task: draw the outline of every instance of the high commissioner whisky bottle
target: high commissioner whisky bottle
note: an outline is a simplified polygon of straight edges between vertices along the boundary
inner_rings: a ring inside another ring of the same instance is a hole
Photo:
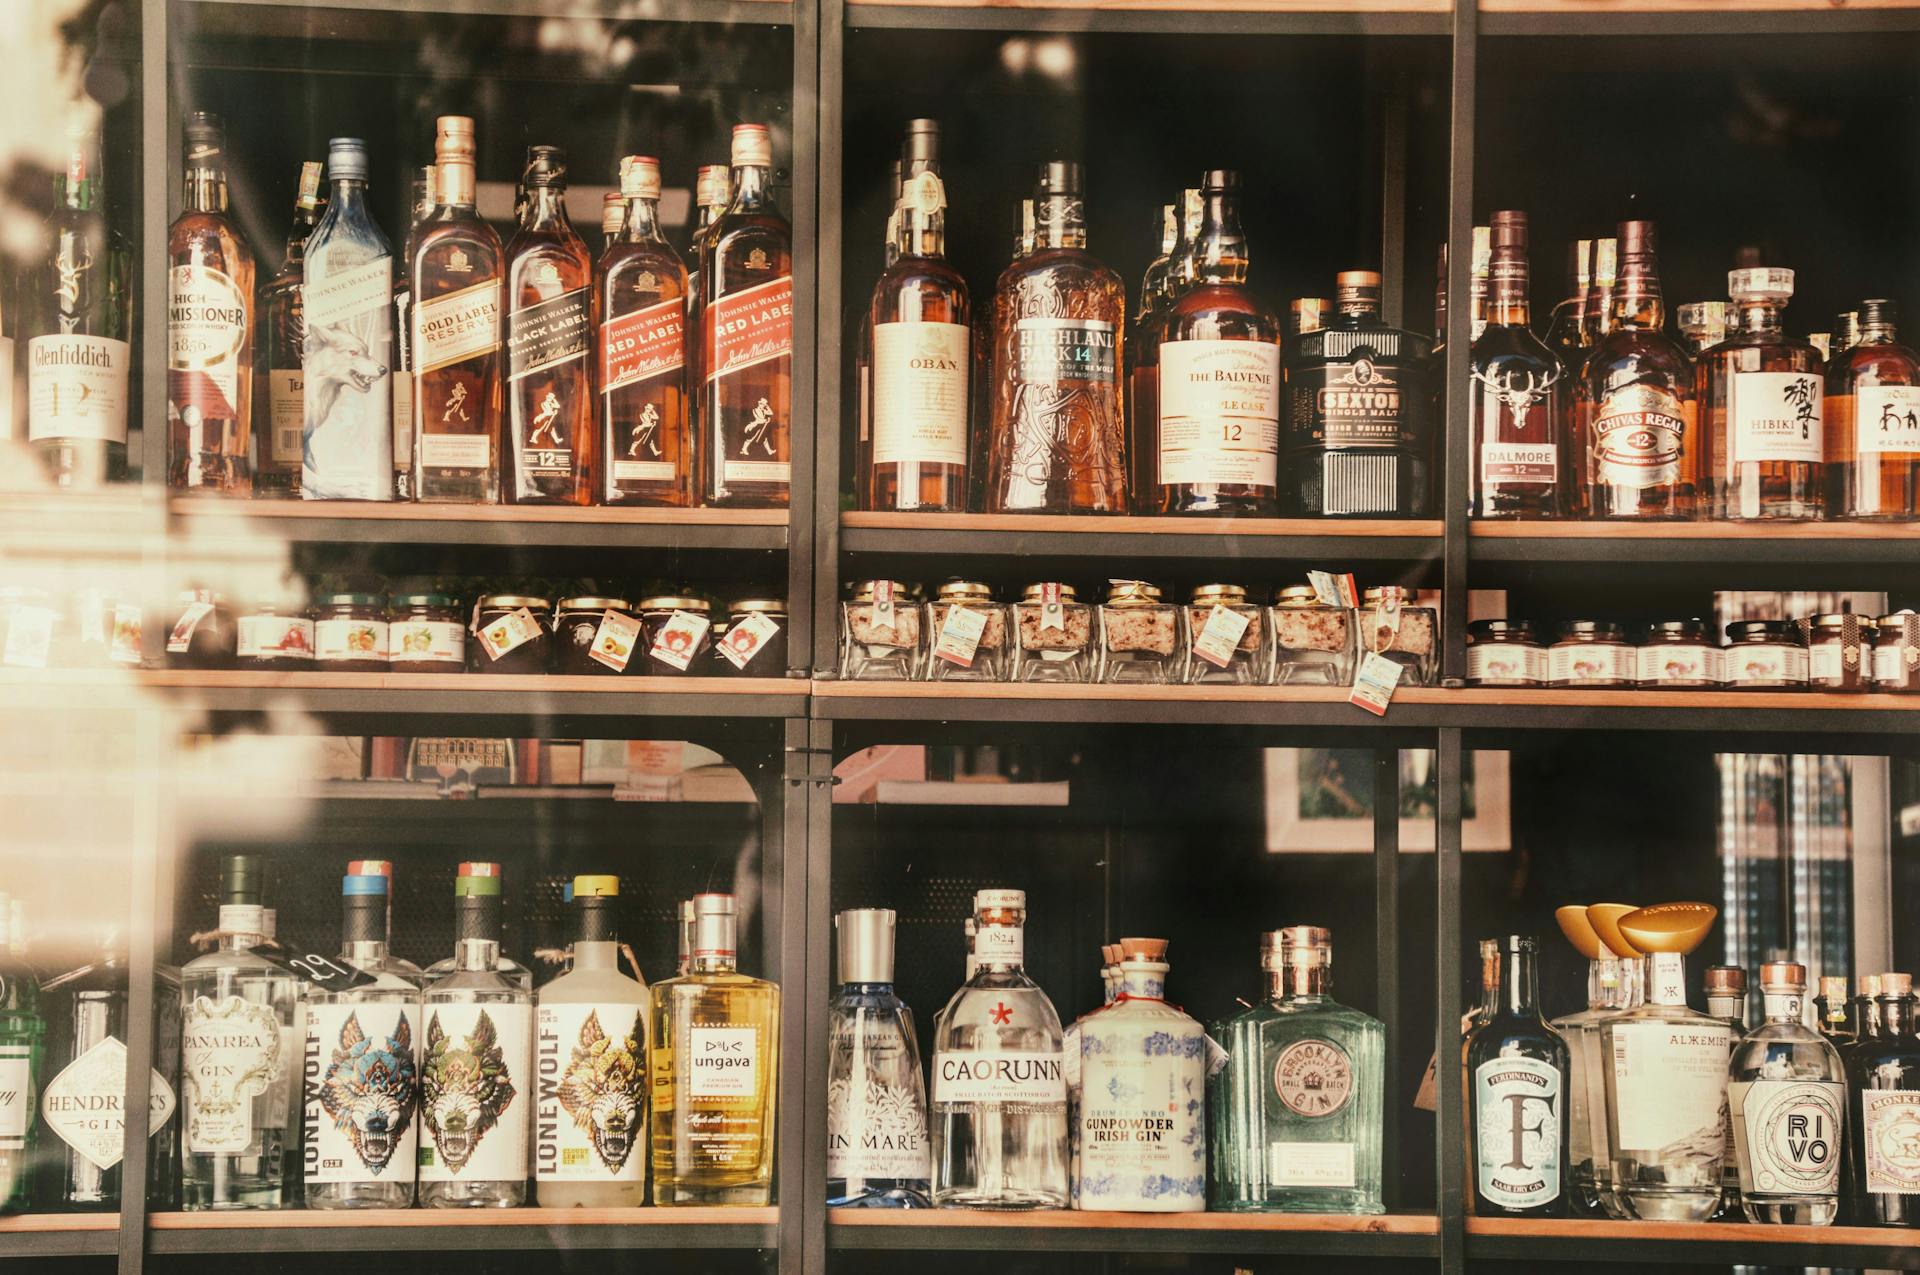
[[[184,124],[184,208],[169,230],[168,371],[169,483],[172,487],[246,496],[251,492],[250,454],[255,265],[252,253],[228,211],[224,125],[216,114],[189,113]]]
[[[519,227],[508,244],[506,281],[507,425],[510,438],[502,482],[509,504],[592,504],[592,475],[598,430],[590,352],[593,332],[593,268],[590,254],[569,220],[565,209],[566,154],[556,146],[533,146],[523,178],[528,201]]]
[[[602,463],[601,497],[604,503],[686,507],[693,497],[694,439],[688,420],[685,380],[688,280],[685,265],[660,234],[658,212],[662,183],[657,159],[630,155],[622,160],[620,178],[625,207],[620,226],[609,242],[598,266],[599,338],[599,386]]]

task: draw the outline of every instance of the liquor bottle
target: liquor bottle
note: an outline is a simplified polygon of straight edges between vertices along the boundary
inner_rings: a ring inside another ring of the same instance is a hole
[[[1852,1008],[1847,992],[1847,979],[1843,976],[1821,976],[1819,983],[1820,993],[1815,998],[1817,1026],[1822,1035],[1837,1046],[1857,1039],[1859,1020],[1851,1013]]]
[[[0,919],[0,1214],[22,1211],[32,1203],[39,1109],[38,1090],[46,1031],[39,980],[24,953],[24,928],[10,908]]]
[[[1202,204],[1198,187],[1183,191],[1180,205],[1163,207],[1163,265],[1159,258],[1150,264],[1141,295],[1128,356],[1127,448],[1130,466],[1129,491],[1143,493],[1142,502],[1147,504],[1158,487],[1158,453],[1155,441],[1159,395],[1157,351],[1172,304],[1191,284],[1192,244],[1198,237]]]
[[[1050,999],[1024,972],[1025,892],[1018,890],[988,889],[975,896],[977,971],[950,998],[936,1027],[932,1071],[933,1200],[936,1205],[1010,1210],[1065,1207],[1069,1195],[1063,1031]]]
[[[1604,1063],[1600,1053],[1600,1023],[1617,1008],[1620,990],[1619,961],[1602,942],[1583,905],[1570,905],[1556,909],[1555,917],[1570,944],[1588,961],[1586,1009],[1554,1019],[1550,1025],[1566,1040],[1570,1055],[1568,1094],[1568,1159],[1571,1181],[1567,1192],[1570,1210],[1580,1217],[1606,1216],[1595,1175],[1596,1150],[1595,1129],[1603,1121],[1605,1106]]]
[[[304,458],[300,487],[302,499],[392,500],[394,492],[392,455],[393,259],[388,239],[373,220],[367,202],[368,153],[362,138],[334,138],[329,141],[328,175],[331,191],[327,209],[306,245],[302,304],[305,334],[303,374]]]
[[[692,899],[681,900],[678,909],[678,939],[676,975],[682,976],[689,972],[691,962],[691,951],[694,927],[694,912]]]
[[[732,140],[732,196],[728,208],[713,227],[701,263],[701,387],[697,412],[705,470],[704,502],[714,506],[785,508],[790,499],[792,403],[792,250],[790,225],[771,200],[772,146],[766,125],[736,125]]]
[[[652,1089],[651,1146],[655,1205],[768,1205],[772,1200],[779,1059],[780,989],[774,984],[739,972],[736,966],[736,902],[730,894],[699,894],[692,899],[693,926],[688,974],[654,984],[651,990],[649,1052]]]
[[[1214,1146],[1209,1201],[1215,1210],[1369,1214],[1384,1213],[1382,1189],[1382,1130],[1385,1074],[1383,1024],[1331,997],[1331,932],[1317,927],[1292,927],[1262,935],[1260,959],[1268,990],[1262,1003],[1213,1028],[1228,1060],[1208,1085]]]
[[[1620,241],[1615,238],[1602,238],[1593,241],[1593,261],[1587,302],[1585,307],[1583,331],[1584,348],[1589,350],[1615,328],[1615,313],[1612,306],[1612,299],[1617,281]]]
[[[938,133],[931,120],[911,123],[898,216],[901,252],[876,280],[866,316],[865,342],[870,352],[871,430],[860,464],[862,509],[878,510],[964,511],[968,499],[970,341],[971,317],[967,283],[945,258],[945,190],[938,168]]]
[[[1731,1048],[1736,1051],[1748,1033],[1745,1021],[1747,989],[1746,971],[1739,967],[1717,965],[1706,968],[1703,978],[1709,1015],[1727,1021],[1731,1031]],[[1726,1130],[1722,1176],[1723,1187],[1721,1203],[1714,1215],[1714,1220],[1740,1220],[1742,1216],[1738,1158],[1733,1121],[1729,1119]]]
[[[507,447],[502,489],[509,504],[593,504],[593,476],[597,435],[592,362],[589,356],[594,327],[592,258],[571,224],[565,209],[566,165],[564,150],[550,146],[532,146],[524,175],[528,203],[518,227],[506,247]]]
[[[896,913],[886,909],[843,910],[835,918],[838,991],[829,1007],[827,1126],[827,1202],[834,1207],[889,1208],[927,1207],[931,1204],[926,1096],[912,1013],[893,990]]]
[[[1691,1010],[1686,1001],[1685,956],[1705,939],[1718,910],[1706,904],[1674,903],[1643,908],[1618,919],[1620,931],[1646,958],[1644,1004],[1602,1024],[1603,1056],[1612,1061],[1607,1076],[1608,1119],[1614,1186],[1629,1217],[1645,1220],[1702,1221],[1714,1214],[1721,1200],[1726,1116],[1726,1060],[1732,1033],[1726,1021]]]
[[[1571,390],[1564,367],[1528,328],[1527,218],[1521,211],[1495,212],[1490,237],[1488,323],[1472,343],[1471,358],[1472,515],[1481,518],[1539,519],[1563,516],[1568,511],[1568,492],[1574,476],[1566,432]]]
[[[1740,316],[1738,330],[1700,356],[1696,366],[1697,400],[1703,419],[1703,472],[1716,518],[1744,520],[1818,518],[1822,512],[1823,364],[1819,354],[1810,343],[1785,335],[1780,313],[1794,292],[1794,271],[1774,267],[1730,271],[1729,292]]]
[[[691,506],[695,474],[694,439],[688,418],[685,386],[688,276],[684,263],[662,236],[657,215],[662,183],[657,159],[630,155],[621,161],[622,220],[598,263],[600,448],[603,456],[601,498],[608,505]]]
[[[77,122],[68,130],[66,171],[54,180],[53,207],[45,223],[46,253],[21,281],[18,299],[27,359],[26,436],[51,482],[58,488],[88,488],[126,478],[132,298],[131,251],[122,237],[108,226],[105,216],[99,138],[89,125]]]
[[[1489,305],[1492,246],[1492,228],[1488,226],[1474,226],[1472,233],[1470,264],[1469,318],[1470,342],[1477,341],[1488,325],[1490,312]]]
[[[185,183],[182,211],[169,229],[168,374],[169,484],[176,488],[247,496],[251,492],[250,453],[255,271],[254,256],[228,210],[224,125],[219,116],[204,111],[188,113],[183,127]]]
[[[394,374],[391,379],[394,500],[413,501],[416,489],[413,452],[416,427],[414,401],[415,367],[412,314],[413,289],[410,273],[421,225],[440,202],[437,166],[429,164],[412,170],[408,226],[402,251],[396,266],[393,297],[395,353]]]
[[[1156,486],[1138,494],[1142,505],[1166,513],[1272,514],[1276,508],[1281,389],[1279,320],[1246,286],[1249,256],[1240,217],[1240,175],[1230,170],[1209,170],[1202,181],[1202,224],[1192,252],[1192,283],[1168,310],[1157,349]]]
[[[1683,337],[1682,345],[1690,357],[1697,359],[1703,351],[1721,342],[1727,336],[1729,319],[1727,302],[1707,301],[1680,305],[1677,309],[1677,326]]]
[[[325,166],[320,160],[303,162],[292,223],[281,266],[262,289],[253,408],[255,415],[252,495],[265,498],[291,498],[299,496],[303,461],[305,332],[303,306],[306,249],[326,202],[320,188]]]
[[[1580,367],[1592,342],[1589,292],[1594,240],[1580,239],[1571,244],[1569,250],[1569,293],[1552,311],[1543,341],[1569,369]]]
[[[456,877],[453,967],[427,985],[424,996],[424,1055],[421,1070],[421,1136],[419,1151],[419,1201],[423,1207],[516,1207],[527,1202],[529,1107],[537,1082],[532,1069],[532,994],[499,968],[503,879],[496,875]]]
[[[50,1163],[42,1209],[109,1212],[120,1205],[125,1133],[129,980],[124,939],[110,930],[92,961],[45,982],[41,998],[49,1025],[39,1108]],[[177,1093],[181,1040],[178,974],[163,969],[156,974],[154,1064],[149,1080],[149,1130],[147,1199],[150,1209],[172,1208],[176,1181]]]
[[[300,993],[295,980],[283,967],[252,950],[266,939],[267,927],[261,904],[264,862],[259,855],[232,855],[223,862],[218,949],[190,961],[181,969],[181,1066],[183,1106],[182,1207],[189,1210],[275,1209],[287,1202],[286,1185],[296,1154],[285,1112],[298,1079],[287,1066]]]
[[[1600,940],[1602,948],[1618,961],[1618,983],[1609,1009],[1587,1028],[1594,1033],[1594,1052],[1599,1064],[1589,1086],[1589,1117],[1592,1125],[1591,1142],[1595,1191],[1605,1216],[1619,1220],[1630,1217],[1612,1176],[1613,1160],[1607,1097],[1607,1073],[1612,1062],[1605,1052],[1603,1023],[1643,1004],[1645,959],[1620,933],[1618,919],[1639,909],[1633,905],[1602,903],[1587,906],[1586,914]]]
[[[1742,1204],[1749,1222],[1827,1226],[1837,1219],[1847,1092],[1845,1071],[1835,1047],[1804,1025],[1806,967],[1795,962],[1763,964],[1760,975],[1767,1019],[1734,1050],[1729,1070],[1728,1099],[1739,1161]]]
[[[1897,309],[1891,300],[1875,299],[1862,302],[1858,339],[1828,364],[1823,405],[1825,446],[1826,508],[1830,516],[1883,519],[1920,517],[1920,360],[1910,348],[1898,343],[1894,323]]]
[[[1123,514],[1128,512],[1127,442],[1121,389],[1126,375],[1120,341],[1126,318],[1124,287],[1117,275],[1087,252],[1082,174],[1079,164],[1054,160],[1042,167],[1035,195],[1035,244],[1032,252],[1006,267],[996,283],[989,379],[992,397],[985,507],[993,513]]]
[[[414,1204],[419,1139],[422,1036],[422,994],[417,974],[397,967],[388,956],[389,879],[383,875],[346,875],[342,881],[343,917],[340,965],[350,976],[307,988],[304,1022],[304,1195],[309,1209],[406,1208]]]
[[[626,197],[619,188],[603,193],[600,226],[602,237],[602,257],[618,236],[625,223],[626,213]]]
[[[1856,976],[1856,992],[1849,1002],[1850,1018],[1856,1027],[1852,1043],[1871,1040],[1879,1034],[1881,1027],[1878,998],[1881,993],[1882,975],[1861,974]],[[1836,1048],[1845,1048],[1840,1043],[1836,1041]]]
[[[1852,1050],[1846,1060],[1849,1091],[1857,1100],[1848,1131],[1852,1220],[1859,1224],[1920,1227],[1920,1158],[1913,1149],[1920,1140],[1920,1037],[1916,1037],[1911,975],[1882,974],[1879,1000],[1882,1034]]]
[[[687,375],[682,379],[688,383],[689,424],[697,438],[701,435],[694,417],[699,397],[696,386],[691,385],[701,365],[699,337],[703,329],[703,312],[701,306],[701,277],[711,250],[714,227],[730,202],[730,168],[726,165],[704,165],[699,168],[696,185],[697,221],[690,237],[686,260],[688,268],[687,292],[688,306],[686,341]]]
[[[1160,251],[1149,263],[1144,272],[1133,320],[1136,332],[1152,313],[1166,304],[1172,258],[1180,239],[1181,222],[1176,205],[1169,204],[1160,207],[1159,222],[1161,232]]]
[[[1381,318],[1382,278],[1376,271],[1345,271],[1336,276],[1338,314],[1303,330],[1286,359],[1287,407],[1282,514],[1307,516],[1424,517],[1428,511],[1434,448],[1432,393],[1425,374],[1432,344],[1423,336],[1387,326]]]
[[[466,116],[441,116],[436,120],[435,166],[439,179],[439,203],[417,228],[411,264],[414,395],[417,431],[414,441],[416,500],[435,503],[494,503],[500,499],[502,383],[501,348],[503,249],[495,230],[476,213],[474,121]]]
[[[1619,225],[1620,267],[1611,305],[1611,330],[1594,345],[1575,384],[1576,427],[1586,463],[1588,515],[1598,518],[1688,518],[1694,515],[1701,484],[1701,450],[1694,396],[1694,369],[1686,353],[1664,334],[1664,308],[1659,281],[1654,223],[1630,220]]]
[[[1474,1211],[1479,1216],[1566,1216],[1568,1212],[1568,1158],[1570,1053],[1565,1040],[1541,1017],[1537,993],[1537,940],[1516,934],[1503,940],[1503,1000],[1498,1012],[1476,1028],[1466,1047],[1475,1162]]]
[[[1102,944],[1101,951],[1102,1006],[1098,1009],[1078,1018],[1063,1032],[1063,1049],[1067,1071],[1069,1158],[1069,1202],[1071,1207],[1080,1209],[1081,1163],[1081,1130],[1079,1117],[1082,1088],[1079,1066],[1082,1050],[1080,1033],[1082,1025],[1096,1014],[1113,1005],[1120,993],[1122,984],[1119,966],[1123,951],[1119,944]],[[974,930],[968,918],[969,966],[974,964],[971,947]]]

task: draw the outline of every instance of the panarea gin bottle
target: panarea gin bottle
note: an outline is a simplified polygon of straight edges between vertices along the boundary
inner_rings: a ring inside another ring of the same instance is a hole
[[[828,1096],[828,1202],[830,1206],[882,1208],[926,1207],[931,1204],[925,1093],[912,1015],[893,990],[896,913],[885,908],[842,911],[835,919],[840,990],[830,1006]]]
[[[620,946],[613,916],[620,889],[617,876],[576,876],[571,887],[575,930],[568,969],[539,990],[537,1007],[535,1141],[535,1174],[540,1205],[594,1207],[640,1206],[645,1203],[647,987],[618,968]]]
[[[459,876],[455,883],[455,952],[452,967],[428,986],[424,999],[425,1028],[421,1102],[423,1131],[419,1156],[420,1203],[428,1207],[515,1207],[526,1203],[528,1167],[528,1105],[531,1088],[532,993],[500,969],[501,876]]]
[[[1564,1216],[1568,1213],[1567,1176],[1571,1054],[1564,1039],[1541,1018],[1537,995],[1537,941],[1530,937],[1514,935],[1503,940],[1502,1004],[1493,1016],[1476,1028],[1466,1050],[1475,1170],[1473,1208],[1478,1216]]]
[[[936,1033],[933,1066],[933,1191],[936,1205],[1000,1209],[1061,1208],[1068,1201],[1068,1139],[1062,1027],[1050,999],[1024,972],[1025,893],[1019,890],[991,889],[976,895],[975,972],[947,1004]]]
[[[1835,1047],[1805,1025],[1807,976],[1804,964],[1786,962],[1764,964],[1759,971],[1767,1019],[1734,1050],[1729,1068],[1728,1099],[1738,1157],[1742,1205],[1749,1222],[1827,1226],[1837,1219],[1847,1091],[1845,1073]]]
[[[418,1137],[419,1060],[421,1047],[421,993],[417,973],[401,970],[388,959],[388,877],[369,874],[344,876],[341,971],[308,989],[304,1038],[304,1191],[308,1208],[408,1208],[414,1203]]]
[[[1331,931],[1316,927],[1289,927],[1262,936],[1261,963],[1269,988],[1264,1002],[1213,1029],[1228,1058],[1213,1079],[1209,1098],[1214,1142],[1210,1206],[1217,1210],[1382,1214],[1382,1139],[1385,1027],[1378,1021],[1330,997]]]
[[[286,1125],[277,1112],[285,1109],[296,1078],[288,1073],[283,1038],[291,1038],[298,1001],[297,983],[289,971],[250,950],[263,940],[266,925],[261,904],[264,863],[257,855],[234,855],[223,863],[218,949],[187,963],[181,971],[184,1138],[182,1161],[182,1207],[186,1209],[268,1209],[282,1207],[291,1152]]]
[[[1205,1095],[1207,1058],[1206,1037],[1200,1023],[1164,1000],[1167,941],[1160,939],[1122,939],[1121,989],[1111,1005],[1077,1023],[1081,1096],[1078,1113],[1079,1175],[1075,1185],[1075,1207],[1144,1212],[1197,1212],[1205,1209],[1206,1147]]]
[[[1589,961],[1586,1009],[1554,1019],[1550,1025],[1563,1036],[1570,1052],[1568,1161],[1570,1169],[1569,1205],[1577,1215],[1589,1217],[1605,1216],[1595,1178],[1596,1112],[1605,1113],[1605,1093],[1600,1051],[1599,1024],[1614,1010],[1619,1001],[1620,979],[1619,960],[1606,948],[1587,916],[1587,908],[1576,904],[1556,909],[1556,918],[1569,942]]]

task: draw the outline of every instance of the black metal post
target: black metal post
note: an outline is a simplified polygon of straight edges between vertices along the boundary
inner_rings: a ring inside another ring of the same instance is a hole
[[[1375,1015],[1386,1025],[1384,1066],[1385,1090],[1383,1140],[1383,1164],[1388,1169],[1383,1187],[1388,1213],[1395,1211],[1401,1198],[1400,1141],[1400,1100],[1399,925],[1399,750],[1377,748],[1374,753],[1374,857],[1376,904],[1376,988]]]
[[[803,301],[816,295],[826,260],[817,251],[822,133],[820,110],[822,15],[820,5],[803,1],[792,4],[794,60],[793,111],[792,226],[796,250],[792,257],[794,297],[803,299],[793,310],[790,523],[787,541],[789,617],[789,673],[803,678],[809,668],[817,609],[810,605],[819,558],[816,537],[816,493],[822,484],[818,448],[821,435],[838,431],[837,414],[830,399],[820,396],[816,373],[819,346],[837,343],[837,328],[816,321],[817,312]],[[838,154],[837,124],[830,144]],[[837,491],[837,484],[827,484],[828,492]],[[832,30],[837,47],[837,23]]]
[[[811,1099],[804,1104],[803,1144],[807,1171],[801,1239],[804,1275],[825,1275],[827,1268],[825,1232],[827,1139],[826,1103],[829,1057],[828,990],[834,981],[831,872],[833,725],[828,721],[804,723],[805,766],[800,808],[789,826],[797,826],[805,844],[804,901],[807,979],[791,1000],[804,1006],[806,1033],[803,1065],[804,1091]]]
[[[1463,747],[1461,730],[1446,727],[1438,732],[1437,756],[1438,808],[1435,869],[1436,995],[1436,1210],[1439,1226],[1440,1275],[1451,1275],[1464,1270],[1464,1168],[1467,1151],[1460,1062],[1461,878]]]
[[[1470,292],[1474,195],[1474,143],[1478,0],[1455,0],[1453,14],[1451,141],[1450,155],[1446,357],[1444,362],[1445,392],[1443,508],[1444,530],[1442,681],[1457,686],[1464,680],[1469,545],[1467,515],[1471,457],[1469,356],[1471,340]]]
[[[815,620],[810,662],[816,673],[830,673],[835,667],[840,502],[843,434],[842,283],[844,86],[845,0],[815,0],[819,7],[820,43],[818,99],[818,204],[814,322],[817,333],[815,379],[817,433],[813,525],[814,572],[811,605]]]
[[[783,990],[778,1028],[780,1061],[777,1084],[776,1169],[780,1215],[777,1228],[780,1275],[801,1275],[804,1271],[804,1228],[811,1211],[807,1208],[809,1164],[802,1129],[808,1105],[805,1075],[792,1057],[795,1048],[804,1048],[806,1013],[804,990],[808,982],[804,873],[789,871],[789,851],[802,852],[805,842],[792,839],[796,818],[804,820],[806,800],[803,786],[793,782],[790,769],[795,739],[804,740],[805,719],[787,719],[782,726],[782,750],[759,768],[756,788],[761,807],[762,947],[772,968],[767,973]]]
[[[141,709],[135,715],[136,758],[147,779],[138,785],[133,800],[136,819],[147,835],[135,836],[128,876],[128,996],[123,1146],[116,1275],[140,1275],[144,1262],[147,1224],[150,1145],[151,1085],[156,1048],[158,969],[162,944],[170,944],[173,927],[173,877],[176,849],[172,843],[173,824],[167,803],[174,786],[161,774],[170,754],[172,714],[166,709]]]

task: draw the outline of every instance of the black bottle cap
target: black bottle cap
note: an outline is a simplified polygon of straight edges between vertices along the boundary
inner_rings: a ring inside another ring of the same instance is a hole
[[[224,120],[220,115],[210,112],[191,112],[184,117],[182,134],[186,144],[186,155],[189,162],[214,159],[223,154],[225,142]]]
[[[566,156],[563,147],[541,145],[528,147],[528,160],[523,179],[528,187],[563,183],[567,174]]]
[[[256,854],[235,854],[227,857],[223,862],[221,891],[223,904],[244,905],[258,905],[264,894],[265,865],[264,858]]]
[[[1231,193],[1238,192],[1241,186],[1241,176],[1236,170],[1207,170],[1201,181],[1200,186],[1203,191],[1209,193]]]
[[[380,942],[386,940],[387,908],[388,898],[384,895],[345,895],[343,899],[343,917],[342,942]]]
[[[940,127],[935,119],[915,119],[908,122],[902,154],[906,175],[913,176],[924,171],[938,171]]]
[[[501,936],[502,901],[498,895],[463,895],[456,898],[455,940],[474,940],[498,942]]]
[[[1505,247],[1524,251],[1528,242],[1528,220],[1526,212],[1515,210],[1504,210],[1493,213],[1490,223],[1491,231],[1491,245],[1495,251]]]
[[[576,894],[573,901],[576,918],[576,942],[617,942],[617,927],[614,912],[617,899],[603,896],[584,896]]]
[[[1038,194],[1043,197],[1048,196],[1080,197],[1083,193],[1083,176],[1081,164],[1072,161],[1054,160],[1041,165],[1038,180]]]

